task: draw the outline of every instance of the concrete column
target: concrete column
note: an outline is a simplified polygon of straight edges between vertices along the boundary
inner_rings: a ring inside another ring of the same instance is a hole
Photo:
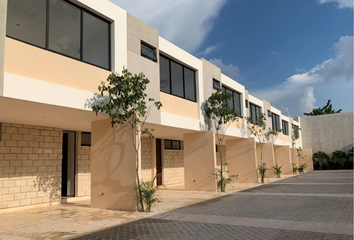
[[[266,168],[270,169],[266,171],[265,176],[267,178],[275,178],[274,171],[272,168],[274,165],[274,158],[273,143],[263,143],[262,160],[263,163],[266,163]],[[260,143],[256,143],[257,153],[257,169],[261,164],[261,147]]]
[[[202,132],[187,134],[183,134],[184,146],[184,160],[185,182],[185,190],[190,191],[208,191],[213,192],[217,191],[216,184],[215,170],[216,166],[215,138],[214,132],[212,131],[205,131],[207,132]]]
[[[274,160],[274,164],[278,163],[278,166],[282,166],[281,170],[282,172],[282,174],[291,174],[292,172],[292,167],[290,155],[290,150],[289,146],[275,146],[274,144],[275,153]]]
[[[245,139],[226,140],[226,157],[228,165],[227,170],[229,171],[229,175],[238,175],[238,179],[233,181],[244,183],[257,183],[257,164],[256,147],[255,138],[249,138]]]
[[[136,184],[136,155],[131,137],[123,128],[127,126],[119,126],[117,125],[112,128],[110,119],[96,121],[91,123],[92,144],[91,147],[91,206],[95,208],[111,209],[131,211],[136,211],[135,191],[133,189]]]

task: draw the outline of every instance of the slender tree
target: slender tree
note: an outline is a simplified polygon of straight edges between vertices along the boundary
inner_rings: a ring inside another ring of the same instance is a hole
[[[296,141],[298,138],[299,140],[299,132],[300,128],[296,126],[294,126],[292,130],[291,139],[292,140],[291,143],[292,145],[293,159],[297,158],[296,157],[295,153],[297,152],[297,148],[295,151]]]
[[[270,127],[267,133],[268,136],[271,137],[273,145],[273,149],[275,158],[276,165],[278,165],[277,158],[276,149],[275,151],[275,146],[274,146],[277,139],[277,138],[282,131],[282,129],[277,130],[273,129],[270,129]]]
[[[221,150],[221,146],[224,140],[225,135],[231,123],[241,118],[242,118],[239,113],[229,106],[228,101],[233,98],[232,94],[228,93],[218,90],[210,96],[206,101],[204,105],[205,109],[205,114],[206,118],[210,121],[215,130],[219,152],[221,168],[219,173],[220,177],[220,186],[221,192],[225,192],[224,183],[225,179],[224,174],[226,164],[223,163],[222,153]]]
[[[308,116],[312,116],[328,114],[339,113],[343,110],[341,109],[337,110],[337,111],[333,109],[332,108],[331,100],[328,100],[327,104],[324,107],[320,108],[313,109],[310,113],[304,113],[304,115]]]
[[[269,133],[267,132],[266,131],[266,118],[264,113],[258,112],[256,122],[253,121],[251,117],[248,117],[247,120],[248,125],[248,129],[252,135],[256,137],[259,141],[261,150],[260,161],[261,164],[257,167],[261,175],[261,183],[264,183],[264,177],[266,170],[268,170],[265,163],[263,163],[263,146],[266,141],[269,137]]]
[[[93,111],[97,114],[100,113],[110,118],[112,127],[117,124],[121,126],[125,124],[128,126],[123,128],[130,136],[133,144],[136,155],[136,178],[137,186],[141,186],[139,174],[139,151],[141,144],[141,136],[145,134],[149,136],[149,138],[153,138],[152,130],[144,127],[146,121],[150,114],[151,108],[155,106],[158,110],[162,106],[161,102],[155,100],[151,98],[147,99],[146,88],[150,81],[143,73],[132,75],[127,69],[123,69],[122,74],[111,73],[107,78],[106,82],[102,81],[98,88],[99,91],[103,100],[98,104],[92,107]],[[144,206],[142,200],[142,195],[141,188],[137,187],[137,203],[138,211],[144,211]]]

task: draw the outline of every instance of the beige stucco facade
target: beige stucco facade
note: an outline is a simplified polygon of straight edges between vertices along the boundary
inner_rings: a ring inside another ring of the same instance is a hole
[[[129,135],[123,130],[124,126],[111,126],[110,121],[104,114],[95,115],[92,111],[92,107],[101,101],[98,90],[99,83],[106,80],[111,72],[120,73],[124,67],[134,74],[143,73],[149,80],[146,91],[148,97],[161,102],[163,106],[159,111],[153,107],[145,124],[154,131],[155,138],[141,137],[141,146],[138,150],[140,160],[138,169],[141,180],[146,181],[153,179],[157,171],[157,159],[161,154],[162,174],[162,184],[167,185],[184,184],[186,190],[215,192],[216,188],[215,168],[220,168],[220,157],[216,151],[215,130],[209,125],[204,114],[203,103],[216,91],[213,87],[213,79],[240,95],[240,115],[249,118],[250,102],[260,107],[265,114],[269,110],[274,111],[289,122],[289,132],[293,123],[300,127],[300,122],[285,116],[265,100],[257,98],[248,93],[244,86],[223,74],[220,68],[205,59],[200,59],[181,49],[160,36],[158,31],[109,1],[72,0],[88,12],[92,11],[110,23],[110,68],[104,69],[6,36],[6,28],[7,0],[0,1],[0,122],[2,126],[0,141],[0,208],[7,208],[38,204],[55,204],[68,197],[60,194],[62,179],[64,139],[65,132],[75,133],[75,145],[71,146],[71,152],[75,151],[75,165],[71,166],[71,175],[75,175],[69,184],[76,189],[72,197],[91,198],[91,207],[127,210],[136,210],[135,193],[133,189],[136,183],[136,156]],[[225,140],[220,150],[231,174],[238,175],[237,183],[253,183],[257,181],[257,168],[260,164],[260,150],[258,140],[248,132],[246,119],[240,119],[231,124],[223,136]],[[195,102],[160,91],[160,53],[195,72]],[[291,134],[279,136],[274,146],[271,142],[264,143],[263,160],[270,169],[274,163],[274,148],[278,156],[278,163],[283,166],[284,173],[289,173],[289,161],[299,163],[299,159],[291,154]],[[142,56],[141,43],[147,44],[156,52],[156,61]],[[164,139],[180,141],[181,149],[165,149]],[[91,133],[91,145],[81,145],[83,133]],[[305,158],[301,160],[311,165],[311,149],[304,149]],[[267,129],[272,126],[271,118],[266,115]],[[161,152],[157,152],[157,139],[161,140]],[[273,170],[269,170],[265,177],[274,177]],[[301,133],[300,138],[293,147],[301,147]]]
[[[184,151],[185,182],[185,190],[190,191],[207,191],[216,192],[216,184],[215,173],[216,163],[215,140],[215,136],[213,131],[204,132],[187,134],[183,136],[185,146]]]
[[[288,146],[274,146],[274,163],[277,164],[279,165],[277,166],[282,166],[281,170],[282,172],[282,174],[291,174],[292,170],[291,160],[290,155],[290,147]]]
[[[230,175],[238,175],[238,179],[234,180],[235,182],[248,183],[257,183],[257,164],[256,147],[256,143],[254,138],[249,138],[245,139],[226,140],[226,156],[228,164],[228,170]]]
[[[268,169],[265,174],[265,177],[268,178],[273,178],[274,176],[274,172],[272,168],[274,165],[274,155],[273,144],[271,143],[263,143],[263,149],[261,152],[261,144],[259,143],[256,144],[257,160],[257,169],[259,165],[260,167],[262,162],[263,163],[267,164],[266,165],[265,167]]]
[[[92,128],[91,132],[92,136],[91,177],[91,206],[96,208],[115,209],[131,211],[136,210],[135,192],[133,190],[136,184],[136,153],[130,136],[123,128],[127,126],[116,126],[112,128],[110,120],[105,120],[92,122]]]

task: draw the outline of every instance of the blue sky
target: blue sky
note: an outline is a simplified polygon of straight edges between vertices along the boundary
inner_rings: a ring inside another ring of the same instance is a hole
[[[244,85],[251,94],[269,101],[286,115],[296,116],[315,107],[320,107],[326,104],[328,99],[332,99],[333,107],[337,109],[341,108],[345,111],[353,111],[353,4],[351,0],[201,0],[110,0],[158,30],[161,36],[194,55],[209,60],[221,68],[222,72]]]

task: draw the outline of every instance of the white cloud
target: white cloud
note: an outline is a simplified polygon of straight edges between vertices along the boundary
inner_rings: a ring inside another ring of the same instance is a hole
[[[318,0],[317,2],[320,4],[328,3],[332,2],[336,3],[337,7],[341,9],[346,8],[353,8],[353,0]]]
[[[215,59],[211,59],[208,61],[220,68],[222,73],[226,75],[236,81],[238,81],[239,75],[239,69],[238,67],[233,65],[234,64],[227,64],[223,63],[221,59],[219,59],[213,58]]]
[[[302,73],[306,72],[306,69],[302,68],[295,67],[295,72],[298,73]]]
[[[131,14],[155,28],[160,32],[160,35],[188,52],[194,53],[203,42],[206,37],[213,27],[213,21],[219,14],[221,9],[225,4],[227,0],[154,0],[110,0],[114,3],[126,10]]]
[[[218,45],[211,45],[213,46],[208,46],[205,50],[197,54],[197,56],[204,56],[208,55],[216,50],[218,50],[216,49],[220,46]]]
[[[316,99],[314,96],[314,87],[308,86],[310,87],[306,87],[303,92],[303,97],[300,99],[299,104],[299,110],[298,112],[302,114],[305,112],[307,113],[312,111],[314,109],[316,101]]]
[[[317,65],[307,72],[295,74],[288,78],[284,82],[279,85],[256,91],[251,93],[259,98],[267,100],[278,107],[293,105],[290,110],[290,114],[297,114],[295,109],[300,107],[294,106],[293,102],[301,96],[301,94],[306,87],[310,85],[331,84],[337,81],[345,79],[349,81],[353,81],[353,36],[344,36],[339,39],[339,42],[334,44],[334,51],[335,57],[324,61],[323,63]],[[301,111],[299,114],[302,115]]]

